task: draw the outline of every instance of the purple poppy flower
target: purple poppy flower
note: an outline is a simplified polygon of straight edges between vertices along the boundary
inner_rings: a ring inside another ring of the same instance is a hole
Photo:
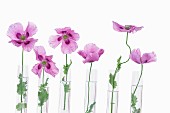
[[[50,37],[49,42],[49,43],[52,48],[56,48],[60,43],[62,43],[61,48],[61,52],[62,50],[63,54],[70,54],[75,51],[78,47],[78,46],[76,42],[79,38],[79,34],[74,32],[75,31],[70,29],[72,28],[68,27],[64,27],[66,28],[59,28],[55,29],[56,31],[59,35],[54,35]]]
[[[46,56],[46,52],[43,46],[35,46],[34,49],[34,51],[36,55],[36,60],[40,61],[39,62],[39,63],[34,65],[32,71],[34,73],[40,77],[38,78],[40,78],[43,67],[45,71],[45,72],[53,76],[54,77],[58,74],[59,70],[55,65],[56,64],[52,61],[52,57],[54,56],[50,55],[52,56]]]
[[[144,26],[138,27],[137,27],[133,25],[124,25],[126,26],[121,25],[116,22],[113,21],[113,28],[115,31],[122,32],[126,32],[131,33],[132,32],[133,33],[138,31],[142,29],[143,27]]]
[[[157,61],[156,60],[156,54],[154,52],[150,53],[144,53],[141,57],[141,54],[140,49],[135,49],[131,52],[130,56],[131,60],[132,60],[137,63],[140,64],[148,63],[153,62]]]
[[[89,44],[87,44],[84,48],[84,50],[77,51],[79,52],[77,53],[85,59],[83,62],[84,63],[89,63],[93,62],[98,61],[100,57],[104,52],[104,50],[103,49],[99,49],[95,44],[91,43]]]
[[[22,47],[25,51],[29,51],[28,52],[32,50],[34,46],[37,41],[38,40],[31,37],[35,34],[36,34],[37,30],[37,28],[35,24],[30,22],[29,21],[27,27],[25,31],[24,32],[23,27],[21,23],[15,23],[9,26],[7,33],[7,36],[11,38],[11,41],[8,42],[11,43],[16,46],[18,47],[22,46]]]

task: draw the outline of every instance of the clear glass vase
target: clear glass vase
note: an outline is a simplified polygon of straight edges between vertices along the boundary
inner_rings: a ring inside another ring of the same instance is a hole
[[[87,76],[86,80],[85,87],[85,91],[84,106],[84,112],[87,113],[95,113],[96,100],[96,96],[97,92],[96,93],[97,83],[97,70],[93,70],[95,69],[91,70],[91,72],[90,77],[89,74],[90,71],[87,71],[86,78]]]
[[[119,75],[117,74],[114,78],[112,74],[110,74],[109,77],[108,89],[107,94],[107,104],[106,113],[118,113],[118,103],[119,89],[118,85],[119,79]],[[114,73],[114,71],[109,71],[112,73]],[[114,85],[114,89],[113,87]],[[116,82],[113,82],[114,81]]]
[[[48,78],[43,77],[39,79],[38,92],[38,111],[37,109],[38,112],[36,113],[48,113],[49,103],[49,89],[48,82],[49,78],[47,77]]]
[[[60,94],[59,103],[59,107],[58,111],[59,109],[59,113],[70,113],[70,109],[71,95],[71,71],[69,71],[66,78],[66,75],[63,75],[63,73],[61,74],[60,79],[60,88],[59,92]]]
[[[140,72],[136,71],[132,73],[132,79],[131,94],[131,106],[130,113],[142,113],[142,97],[143,83],[143,79],[141,75],[140,77]]]
[[[17,90],[17,98],[16,109],[16,113],[27,113],[27,109],[28,95],[28,66],[23,66],[23,68],[20,66],[18,66],[18,73],[17,71],[18,75]]]

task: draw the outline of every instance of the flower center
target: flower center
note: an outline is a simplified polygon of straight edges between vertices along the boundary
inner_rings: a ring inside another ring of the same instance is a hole
[[[48,63],[46,61],[42,61],[42,65],[44,66]]]
[[[128,30],[131,28],[131,25],[125,25],[125,29]]]
[[[26,38],[26,37],[22,35],[20,38],[21,40],[25,40]]]
[[[64,40],[65,40],[69,37],[66,35],[63,36]]]

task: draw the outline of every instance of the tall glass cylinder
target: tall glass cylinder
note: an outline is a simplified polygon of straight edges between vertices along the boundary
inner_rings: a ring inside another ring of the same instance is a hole
[[[87,113],[95,113],[96,100],[96,96],[97,92],[96,93],[97,83],[97,70],[92,69],[90,74],[90,70],[88,70],[86,74],[88,76],[86,76],[85,91],[84,106],[84,112]]]
[[[37,103],[38,107],[38,108],[37,112],[38,111],[37,113],[48,113],[49,103],[49,89],[48,82],[49,78],[44,76],[41,76],[41,78],[39,78],[38,89],[38,105]]]
[[[60,92],[59,105],[59,113],[70,113],[70,109],[71,95],[71,70],[70,72],[69,70],[67,75],[65,75],[62,73],[60,77],[60,87],[59,94]]]
[[[18,66],[18,73],[17,71],[18,75],[17,73],[18,77],[17,90],[17,98],[16,109],[16,113],[27,113],[27,108],[28,94],[27,96],[28,92],[28,66],[25,66],[21,67],[23,66]]]
[[[118,113],[118,103],[119,89],[118,84],[119,80],[119,76],[118,73],[115,77],[111,74],[110,73],[108,86],[107,95],[107,106],[106,113]],[[114,71],[111,71],[109,72],[114,73]]]
[[[132,79],[131,94],[131,106],[130,113],[141,113],[142,109],[142,98],[143,84],[143,79],[141,75],[140,77],[140,72],[136,71],[135,70],[132,74]]]

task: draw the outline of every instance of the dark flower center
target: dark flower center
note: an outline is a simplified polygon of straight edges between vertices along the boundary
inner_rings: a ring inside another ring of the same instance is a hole
[[[19,33],[17,33],[16,36],[19,40],[21,36],[21,34]]]
[[[60,37],[56,40],[61,41],[62,39],[62,37]]]
[[[128,30],[131,28],[131,25],[125,25],[125,29]]]
[[[50,69],[51,67],[52,66],[48,63],[46,66],[47,69]]]
[[[120,26],[119,28],[122,29],[124,28]]]
[[[43,60],[43,56],[42,55],[38,55],[38,58],[40,61]]]

